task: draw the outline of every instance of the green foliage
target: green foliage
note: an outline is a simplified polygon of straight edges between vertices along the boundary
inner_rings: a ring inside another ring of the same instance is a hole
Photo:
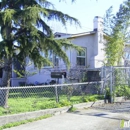
[[[82,96],[72,96],[69,102],[68,99],[67,101],[66,95],[64,95],[60,96],[60,100],[59,103],[56,103],[56,101],[55,96],[54,96],[50,98],[49,96],[49,99],[46,95],[42,96],[35,95],[33,94],[32,96],[28,97],[19,97],[19,96],[16,98],[9,98],[8,102],[10,107],[6,108],[6,109],[2,107],[0,107],[0,116],[2,115],[13,114],[25,112],[27,112],[39,110],[54,108],[58,108],[66,106],[70,106],[74,104],[78,104],[80,103],[93,101],[100,100],[104,98],[103,95],[84,95],[84,97]]]
[[[41,56],[40,52],[44,52],[45,55],[48,55],[48,50],[53,50],[53,53],[62,58],[67,65],[68,66],[69,66],[69,62],[68,58],[66,54],[62,49],[63,46],[66,49],[70,48],[81,49],[81,48],[73,44],[69,41],[65,39],[55,39],[52,30],[47,24],[48,21],[58,21],[62,23],[65,27],[67,22],[70,22],[70,24],[75,24],[80,25],[78,20],[53,8],[53,4],[47,1],[42,0],[40,1],[32,0],[34,1],[24,1],[20,0],[16,2],[9,1],[5,0],[0,2],[1,6],[0,18],[1,18],[0,24],[1,28],[1,33],[3,41],[0,42],[0,51],[2,52],[0,56],[1,58],[5,57],[5,58],[9,57],[15,59],[16,59],[22,63],[25,59],[27,57],[34,62],[35,66],[39,68],[43,67],[46,63],[50,65],[51,63],[48,58]],[[16,52],[18,49],[19,53],[17,54]]]
[[[36,67],[39,69],[47,65],[55,66],[54,65],[50,60],[48,57],[50,51],[52,51],[54,55],[55,55],[63,60],[66,65],[67,69],[68,68],[70,67],[70,63],[67,55],[66,54],[66,49],[72,48],[78,50],[83,50],[78,46],[71,43],[71,40],[63,39],[56,39],[50,26],[48,26],[48,22],[51,21],[56,21],[62,23],[62,25],[66,27],[66,23],[74,24],[80,26],[80,25],[79,21],[75,18],[74,18],[55,9],[53,4],[46,0],[30,0],[32,1],[25,0],[27,1],[20,0],[14,1],[13,1],[4,0],[0,1],[0,25],[1,29],[0,32],[2,39],[2,41],[0,41],[0,59],[3,59],[4,63],[3,69],[3,73],[7,73],[3,75],[2,80],[2,86],[10,86],[9,82],[11,74],[10,74],[12,70],[10,66],[17,61],[22,65],[24,66],[26,62],[25,59],[28,58],[34,65]],[[20,77],[23,77],[20,72],[17,72]],[[7,101],[5,101],[2,105],[7,104]],[[8,99],[7,96],[6,99]],[[62,49],[64,48],[65,50]]]
[[[87,82],[87,76],[86,72],[84,73],[83,71],[83,76],[81,81],[83,82]]]
[[[121,120],[120,124],[120,128],[122,128],[123,130],[124,126],[124,122],[126,121],[122,120]]]
[[[121,59],[123,58],[124,54],[124,42],[123,38],[124,39],[122,35],[123,34],[117,33],[119,34],[112,34],[112,36],[107,37],[106,35],[106,38],[107,42],[105,50],[106,51],[107,59],[107,65],[109,66],[113,66],[120,65]]]
[[[67,106],[71,105],[71,102],[66,100],[62,100],[58,103],[63,107],[63,106]]]
[[[123,96],[126,98],[124,99],[130,99],[130,87],[128,86],[122,85],[118,85],[120,86],[116,86],[115,92],[116,96],[120,97]]]
[[[65,86],[63,89],[64,93],[68,95],[67,96],[68,101],[70,101],[71,98],[74,91],[74,87],[72,86]]]
[[[86,95],[88,96],[84,96],[80,99],[84,102],[92,102],[93,101],[94,102],[98,100],[104,99],[104,96],[102,95]]]
[[[7,9],[3,12],[2,13],[2,20],[4,23],[5,24],[10,22],[13,18],[13,15],[17,12],[15,10],[11,9]]]
[[[111,98],[110,89],[111,88],[107,87],[105,89],[105,99],[110,99]]]
[[[126,0],[121,4],[119,9],[115,16],[113,13],[112,15],[112,7],[109,8],[106,12],[104,19],[105,25],[104,23],[105,28],[104,32],[105,30],[106,35],[104,36],[107,42],[105,45],[105,49],[106,55],[107,65],[110,66],[120,65],[122,58],[125,58],[125,51],[124,53],[125,43],[126,43],[130,40],[129,33],[130,35],[129,31],[130,21],[129,23],[130,15],[129,16],[130,8],[130,1],[128,0]]]
[[[74,112],[78,109],[76,108],[72,105],[68,111],[70,112]]]
[[[31,122],[40,120],[48,118],[52,116],[52,115],[47,114],[47,115],[42,116],[32,119],[25,120],[17,122],[11,123],[5,124],[7,125],[0,126],[0,130],[2,130],[8,128],[14,127],[17,126]]]
[[[87,99],[91,102],[92,101],[96,102],[94,101],[98,100],[94,97],[90,97]]]

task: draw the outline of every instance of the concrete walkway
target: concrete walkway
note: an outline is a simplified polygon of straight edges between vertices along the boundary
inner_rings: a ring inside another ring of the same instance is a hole
[[[120,130],[120,120],[122,119],[129,120],[130,116],[130,114],[114,113],[101,110],[89,109],[81,109],[77,111],[72,113],[65,113],[60,115],[54,116],[53,117],[41,120],[29,123],[15,127],[13,127],[5,130]]]

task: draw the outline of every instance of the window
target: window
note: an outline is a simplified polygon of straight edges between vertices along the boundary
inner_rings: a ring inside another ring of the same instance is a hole
[[[85,50],[83,51],[81,51],[77,52],[77,65],[80,66],[86,66],[86,48],[82,48]]]
[[[2,78],[3,70],[3,68],[0,68],[0,78]]]
[[[53,66],[58,66],[59,64],[59,60],[58,56],[57,56],[52,52],[54,51],[49,51],[48,53],[48,57],[47,57],[53,64]],[[45,56],[43,52],[42,56]],[[49,65],[46,65],[47,68]]]
[[[53,60],[54,58],[53,62],[54,66],[58,66],[59,64],[59,60],[58,56],[54,55],[54,56]]]

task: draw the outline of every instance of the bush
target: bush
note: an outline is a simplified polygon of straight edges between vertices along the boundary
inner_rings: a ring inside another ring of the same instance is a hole
[[[110,99],[111,98],[110,89],[109,87],[106,87],[105,93],[106,91],[105,95],[105,99]]]
[[[89,97],[88,100],[89,101],[91,102],[92,101],[96,102],[94,101],[98,100],[94,97]]]
[[[126,99],[130,99],[130,86],[116,86],[116,88],[115,93],[117,97],[125,96]]]
[[[82,102],[89,102],[88,98],[84,97],[81,98]]]
[[[86,96],[83,96],[81,99],[82,102],[90,102],[94,101],[94,102],[98,100],[104,99],[104,95],[90,95]]]
[[[62,106],[67,106],[71,105],[71,102],[66,100],[63,100],[58,103]]]

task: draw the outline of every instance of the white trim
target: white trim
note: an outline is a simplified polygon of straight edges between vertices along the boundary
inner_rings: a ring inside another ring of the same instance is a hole
[[[54,39],[58,39],[69,38],[79,37],[87,35],[91,35],[96,33],[96,31],[90,31],[88,32],[81,33],[73,34],[62,35],[64,36],[61,35],[61,37],[57,37]],[[60,35],[60,34],[59,33],[59,35]]]
[[[85,55],[83,56],[78,56],[78,51],[76,54],[76,64],[79,66],[83,66],[83,67],[87,66],[87,62],[86,64],[87,60],[87,47],[81,47],[85,49]],[[84,58],[85,60],[85,65],[78,65],[77,62],[77,58]]]

